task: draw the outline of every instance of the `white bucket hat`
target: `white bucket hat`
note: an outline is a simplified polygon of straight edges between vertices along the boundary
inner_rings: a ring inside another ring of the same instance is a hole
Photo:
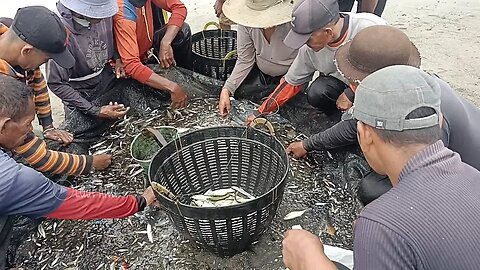
[[[98,19],[102,19],[111,17],[115,15],[118,11],[118,6],[116,0],[60,0],[60,3],[64,5],[67,8],[81,15],[91,18]]]
[[[224,4],[222,10],[224,15],[229,19],[238,24],[249,27],[260,28],[267,28],[283,24],[291,21],[294,0],[227,0]]]

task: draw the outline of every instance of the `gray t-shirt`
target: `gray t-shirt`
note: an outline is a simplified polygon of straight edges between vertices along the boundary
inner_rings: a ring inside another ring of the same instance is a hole
[[[470,270],[480,270],[480,172],[468,165],[462,162],[459,155],[444,147],[443,142],[439,141],[411,158],[400,174],[398,185],[364,208],[356,222],[354,244],[354,258],[355,270],[387,269],[392,270],[400,269],[437,270],[451,270],[455,269]]]
[[[317,52],[316,52],[305,44],[299,51],[292,65],[285,76],[285,80],[290,84],[295,86],[304,84],[312,80],[315,72],[317,71],[325,75],[330,75],[348,84],[348,82],[339,72],[334,62],[335,53],[338,47],[326,47]],[[345,43],[352,39],[356,34],[365,28],[375,25],[386,25],[386,21],[383,19],[373,14],[367,13],[344,13],[349,15],[349,23],[347,36],[343,43]]]
[[[257,28],[247,27],[239,25],[237,32],[237,60],[234,68],[230,76],[227,80],[224,87],[228,89],[233,94],[245,79],[251,70],[255,63],[262,72],[271,76],[284,76],[297,55],[298,50],[292,49],[286,46],[283,42],[291,27],[291,23],[286,23],[276,27],[274,32],[271,37],[269,43],[266,39],[261,28]]]

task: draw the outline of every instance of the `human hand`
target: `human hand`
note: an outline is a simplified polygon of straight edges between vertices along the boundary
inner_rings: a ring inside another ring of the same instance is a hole
[[[94,155],[93,158],[93,162],[92,166],[95,171],[101,171],[106,169],[111,164],[112,160],[112,156],[107,154],[101,154],[97,155]]]
[[[324,253],[323,244],[319,238],[319,237],[305,230],[290,230],[285,233],[285,237],[283,241],[283,247],[282,251],[284,264],[288,268],[292,270],[296,270],[325,269],[323,270],[337,269],[335,265],[328,259]]]
[[[224,88],[225,89],[222,89],[220,96],[218,108],[219,108],[219,113],[221,116],[225,116],[229,114],[231,106],[230,99],[230,93],[228,89]]]
[[[70,144],[73,140],[73,134],[70,133],[66,131],[54,128],[46,128],[44,132],[44,138],[60,142],[66,145]]]
[[[123,78],[127,78],[128,77],[125,71],[123,61],[122,63],[121,59],[117,59],[115,63],[115,74],[117,79]]]
[[[345,93],[343,93],[337,98],[336,105],[339,110],[343,112],[348,110],[349,109],[353,106],[353,104],[348,98]]]
[[[171,96],[171,107],[176,109],[185,107],[188,103],[188,99],[187,95],[185,91],[182,87],[177,84],[175,84],[175,85],[172,89],[170,94]]]
[[[144,191],[143,196],[146,200],[147,205],[149,205],[154,204],[156,206],[160,206],[159,203],[158,203],[152,187],[149,187]]]
[[[224,2],[224,0],[216,0],[215,5],[214,3],[214,8],[216,16],[219,18],[222,13],[222,9]]]
[[[159,50],[159,58],[160,64],[162,68],[169,68],[175,66],[176,64],[175,59],[174,61],[173,49],[171,46],[171,44],[167,43],[161,42]]]
[[[246,124],[247,125],[248,125],[256,118],[254,114],[250,114],[247,118],[245,122]]]
[[[116,120],[121,118],[126,115],[130,108],[126,107],[122,104],[118,104],[117,102],[113,103],[111,101],[109,105],[102,106],[99,113],[98,114],[99,117],[104,118],[112,119]]]
[[[302,141],[297,141],[292,143],[286,148],[287,154],[294,156],[293,157],[297,159],[299,158],[303,158],[306,156],[307,152],[307,151],[304,146]]]

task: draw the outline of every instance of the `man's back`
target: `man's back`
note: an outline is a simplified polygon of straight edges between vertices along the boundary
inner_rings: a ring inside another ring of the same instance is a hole
[[[445,148],[441,142],[437,142],[412,158],[401,172],[398,185],[367,206],[361,213],[356,225],[355,232],[354,254],[355,258],[355,269],[433,269],[437,270],[446,269],[480,269],[480,172],[466,164],[461,162],[459,155]]]
[[[480,170],[480,140],[477,138],[480,133],[480,127],[478,124],[478,119],[480,119],[480,109],[470,102],[464,99],[460,94],[456,92],[444,81],[439,79],[438,82],[442,90],[441,102],[441,108],[444,115],[444,126],[443,131],[449,133],[446,136],[448,140],[447,144],[449,148],[459,153],[464,162]]]

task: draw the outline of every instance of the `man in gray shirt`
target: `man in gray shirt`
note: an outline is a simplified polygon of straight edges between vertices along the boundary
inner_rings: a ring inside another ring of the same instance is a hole
[[[420,68],[420,56],[417,49],[403,32],[391,26],[372,26],[363,30],[349,42],[338,49],[335,57],[338,69],[350,82],[353,88],[370,73],[387,66],[403,64]],[[464,162],[480,170],[480,141],[477,137],[480,131],[476,122],[480,117],[480,109],[460,96],[443,80],[436,78],[440,86],[442,93],[441,97],[442,101],[441,107],[443,115],[442,132],[442,140],[447,147],[459,153]],[[340,122],[328,129],[312,136],[302,141],[291,143],[286,150],[297,158],[305,156],[308,151],[319,150],[329,150],[348,145],[357,144],[357,138],[356,119],[347,119]],[[365,177],[360,183],[359,190],[359,199],[365,205],[377,198],[392,187],[388,178],[372,172]]]
[[[372,269],[396,269],[449,270],[453,269],[476,270],[480,265],[480,230],[479,226],[480,200],[480,172],[462,161],[459,155],[445,147],[440,139],[441,130],[439,125],[441,121],[440,102],[441,89],[437,79],[415,67],[407,66],[390,66],[375,72],[364,79],[357,88],[353,116],[357,121],[357,135],[360,146],[369,164],[376,172],[387,175],[394,187],[362,210],[355,224],[354,253],[355,270]],[[323,247],[319,238],[303,230],[292,230],[287,232],[283,244],[283,258],[286,266],[292,269],[337,269],[323,253]]]

